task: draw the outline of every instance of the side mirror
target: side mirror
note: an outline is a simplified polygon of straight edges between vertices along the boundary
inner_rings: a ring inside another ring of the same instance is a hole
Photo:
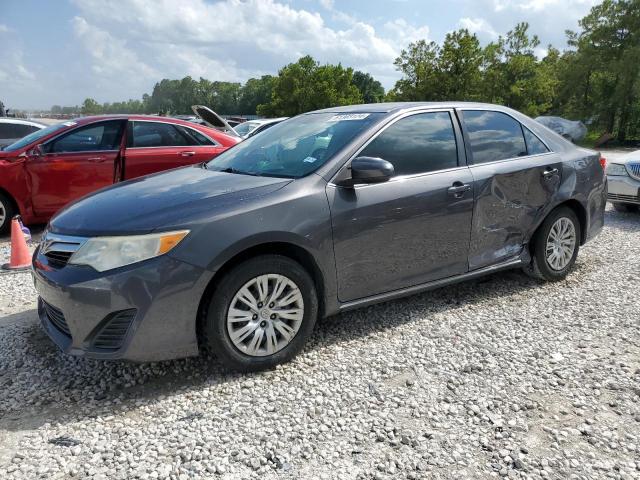
[[[351,177],[350,182],[352,186],[356,184],[363,184],[380,183],[388,181],[394,174],[394,166],[389,162],[380,158],[362,156],[354,159],[351,163]]]
[[[43,147],[39,144],[27,151],[27,156],[31,158],[36,158],[40,157],[44,155]]]

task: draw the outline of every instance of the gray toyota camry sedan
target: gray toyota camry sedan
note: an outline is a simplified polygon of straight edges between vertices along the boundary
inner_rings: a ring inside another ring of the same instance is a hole
[[[580,247],[602,229],[606,196],[606,182],[598,153],[579,148],[524,115],[502,106],[466,103],[383,103],[326,109],[293,117],[231,148],[208,163],[136,179],[96,192],[69,206],[52,219],[34,256],[33,275],[39,298],[39,315],[46,332],[65,353],[96,358],[148,361],[196,355],[206,346],[231,368],[248,371],[266,368],[288,360],[302,349],[318,318],[506,269],[519,268],[544,281],[561,280],[571,271]]]

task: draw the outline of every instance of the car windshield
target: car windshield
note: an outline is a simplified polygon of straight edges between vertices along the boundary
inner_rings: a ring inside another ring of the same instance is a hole
[[[206,164],[207,169],[243,174],[291,178],[303,177],[315,171],[359,134],[380,119],[384,115],[379,113],[318,113],[301,115],[278,124],[269,129],[238,144]]]
[[[5,147],[3,151],[15,151],[20,149],[48,135],[57,131],[62,130],[70,126],[75,125],[75,122],[63,122],[52,125],[41,130],[36,131],[9,145]]]
[[[258,127],[259,123],[255,122],[244,122],[234,127],[234,129],[239,135],[243,136],[247,135]]]

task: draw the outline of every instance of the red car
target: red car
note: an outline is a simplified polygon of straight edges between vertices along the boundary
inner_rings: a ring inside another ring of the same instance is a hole
[[[170,118],[135,115],[86,117],[53,125],[33,133],[0,150],[0,233],[6,232],[13,214],[20,213],[25,224],[44,223],[66,204],[96,190],[114,183],[152,173],[209,160],[241,140],[210,127]]]

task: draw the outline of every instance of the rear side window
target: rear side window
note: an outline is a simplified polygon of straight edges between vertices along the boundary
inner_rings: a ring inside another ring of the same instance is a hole
[[[0,123],[0,139],[12,139],[17,138],[14,134],[13,128],[13,124],[4,123]]]
[[[193,146],[206,145],[215,145],[215,143],[205,136],[199,132],[193,129],[178,125],[175,125],[175,127],[181,134],[187,138],[188,144]]]
[[[15,124],[14,127],[15,138],[21,138],[37,130],[38,130],[37,127],[31,125],[19,124]]]
[[[196,145],[195,140],[191,140],[180,132],[173,124],[160,122],[133,122],[132,135],[133,136],[131,144],[128,146],[135,147],[160,147],[185,146]]]
[[[55,153],[71,152],[100,151],[117,150],[120,144],[120,140],[124,124],[124,121],[107,121],[92,124],[80,127],[58,138],[47,144],[44,148],[46,152]]]
[[[457,152],[455,136],[449,112],[432,112],[414,115],[400,119],[385,130],[379,135],[361,152],[360,156],[378,157],[393,163],[395,176],[417,174],[457,167]]]
[[[523,126],[523,130],[527,148],[528,155],[534,155],[541,154],[549,152],[549,150],[541,140],[527,128]]]
[[[521,124],[508,115],[501,112],[487,111],[463,111],[463,120],[468,133],[473,157],[473,163],[477,164],[519,157],[527,155],[527,149],[524,138]]]

